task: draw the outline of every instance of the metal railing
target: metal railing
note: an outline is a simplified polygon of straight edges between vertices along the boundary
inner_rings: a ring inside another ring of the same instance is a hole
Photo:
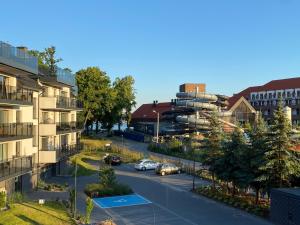
[[[20,137],[29,136],[29,137],[33,135],[33,124],[31,123],[0,123],[0,137]]]
[[[82,123],[76,121],[72,121],[70,122],[60,122],[56,123],[56,125],[57,131],[61,131],[78,129],[82,129],[83,127]]]
[[[10,86],[4,85],[6,86],[0,85],[0,99],[10,100],[15,101],[21,101],[31,103],[33,102],[33,91],[25,88],[18,88],[15,86]]]
[[[72,98],[60,96],[56,96],[56,104],[57,108],[82,108],[82,103],[75,98]]]
[[[33,164],[33,156],[25,156],[21,157],[0,161],[0,180],[2,180],[6,178],[7,177],[17,176],[28,172],[32,170]]]
[[[76,143],[78,144],[68,145],[63,145],[59,147],[57,147],[51,146],[42,148],[41,152],[42,151],[55,151],[57,152],[56,156],[57,160],[59,160],[65,157],[68,157],[73,155],[77,153],[82,149],[83,149],[83,144],[81,143]]]
[[[0,62],[7,65],[37,74],[38,72],[38,62],[37,58],[29,54],[25,51],[18,48],[12,46],[4,42],[0,41]]]

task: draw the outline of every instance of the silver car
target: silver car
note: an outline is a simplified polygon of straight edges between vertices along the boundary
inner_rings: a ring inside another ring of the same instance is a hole
[[[138,170],[146,171],[147,170],[152,170],[156,169],[159,164],[159,163],[156,162],[148,159],[145,159],[141,160],[137,163],[135,165],[135,169]]]
[[[159,165],[156,169],[156,173],[162,176],[169,174],[177,174],[175,173],[180,174],[181,172],[181,168],[171,163],[163,163]]]

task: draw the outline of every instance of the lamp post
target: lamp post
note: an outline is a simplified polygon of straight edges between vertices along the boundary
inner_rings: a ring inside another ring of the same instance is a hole
[[[158,144],[159,130],[159,112],[158,112],[154,110],[153,111],[156,115],[157,113],[157,122],[156,137],[156,143]]]

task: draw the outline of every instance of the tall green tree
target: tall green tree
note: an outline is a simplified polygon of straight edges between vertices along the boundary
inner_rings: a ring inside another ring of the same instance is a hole
[[[245,177],[244,171],[242,169],[242,152],[246,150],[247,146],[245,138],[241,129],[237,127],[233,131],[230,136],[230,140],[226,143],[222,149],[223,151],[223,155],[217,162],[216,171],[215,171],[218,177],[227,182],[231,182],[233,187],[232,190],[232,195],[236,195],[236,187],[238,186],[243,187],[243,181]]]
[[[268,185],[268,189],[276,187],[281,187],[289,185],[289,180],[292,175],[299,174],[299,165],[300,167],[299,159],[291,150],[292,146],[291,131],[291,123],[288,119],[284,110],[283,105],[281,100],[279,100],[278,107],[276,111],[275,109],[273,122],[270,127],[269,134],[269,139],[270,139],[268,151],[265,154],[266,164],[261,167],[263,174],[261,178],[266,181]]]
[[[76,80],[78,88],[78,97],[83,103],[83,110],[84,108],[83,114],[86,119],[85,123],[86,127],[86,131],[88,132],[88,127],[93,124],[94,121],[101,122],[105,121],[107,114],[111,113],[114,105],[110,79],[105,72],[101,71],[98,67],[88,67],[88,68],[80,70],[76,73]]]
[[[252,125],[249,132],[250,142],[250,147],[245,155],[245,161],[244,168],[248,173],[248,181],[250,186],[255,190],[256,196],[256,204],[258,204],[260,190],[265,186],[265,182],[260,179],[264,172],[260,169],[266,162],[265,158],[264,156],[268,149],[268,130],[265,122],[260,113],[257,119],[253,126]]]
[[[204,144],[203,149],[201,156],[202,162],[203,165],[208,167],[208,170],[212,173],[213,188],[215,188],[215,176],[217,168],[217,162],[222,156],[222,146],[224,139],[222,125],[218,118],[217,113],[218,112],[213,112],[209,118],[210,126],[210,130],[207,134]]]
[[[115,106],[118,119],[119,129],[120,131],[120,125],[124,119],[127,123],[127,127],[129,125],[131,118],[131,114],[132,108],[136,105],[134,87],[134,78],[131,76],[126,76],[122,78],[116,78],[113,85],[114,90],[116,95],[115,102]]]
[[[44,62],[48,69],[49,75],[52,76],[56,76],[57,70],[57,63],[61,62],[63,60],[60,58],[56,58],[56,48],[55,46],[51,46],[51,47],[45,49],[43,53],[44,57]]]

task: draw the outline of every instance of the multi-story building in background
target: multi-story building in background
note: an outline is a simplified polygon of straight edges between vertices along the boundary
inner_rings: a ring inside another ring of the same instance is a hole
[[[244,90],[239,93],[232,96],[228,101],[232,104],[242,97],[246,98],[255,109],[260,112],[266,121],[271,121],[273,116],[273,112],[277,109],[279,100],[282,100],[286,111],[288,116],[291,120],[294,125],[300,125],[300,77],[286,79],[274,80],[269,82],[263,85],[250,87]]]
[[[62,71],[55,77],[50,77],[44,74],[39,73],[37,58],[28,54],[25,48],[16,48],[6,43],[0,42],[0,191],[5,191],[9,193],[16,191],[22,191],[31,189],[37,185],[38,174],[48,168],[52,168],[52,173],[59,173],[60,163],[68,156],[77,152],[80,148],[79,138],[80,132],[76,119],[76,113],[79,109],[73,91],[74,87],[70,81],[75,80],[74,75],[66,71]]]

